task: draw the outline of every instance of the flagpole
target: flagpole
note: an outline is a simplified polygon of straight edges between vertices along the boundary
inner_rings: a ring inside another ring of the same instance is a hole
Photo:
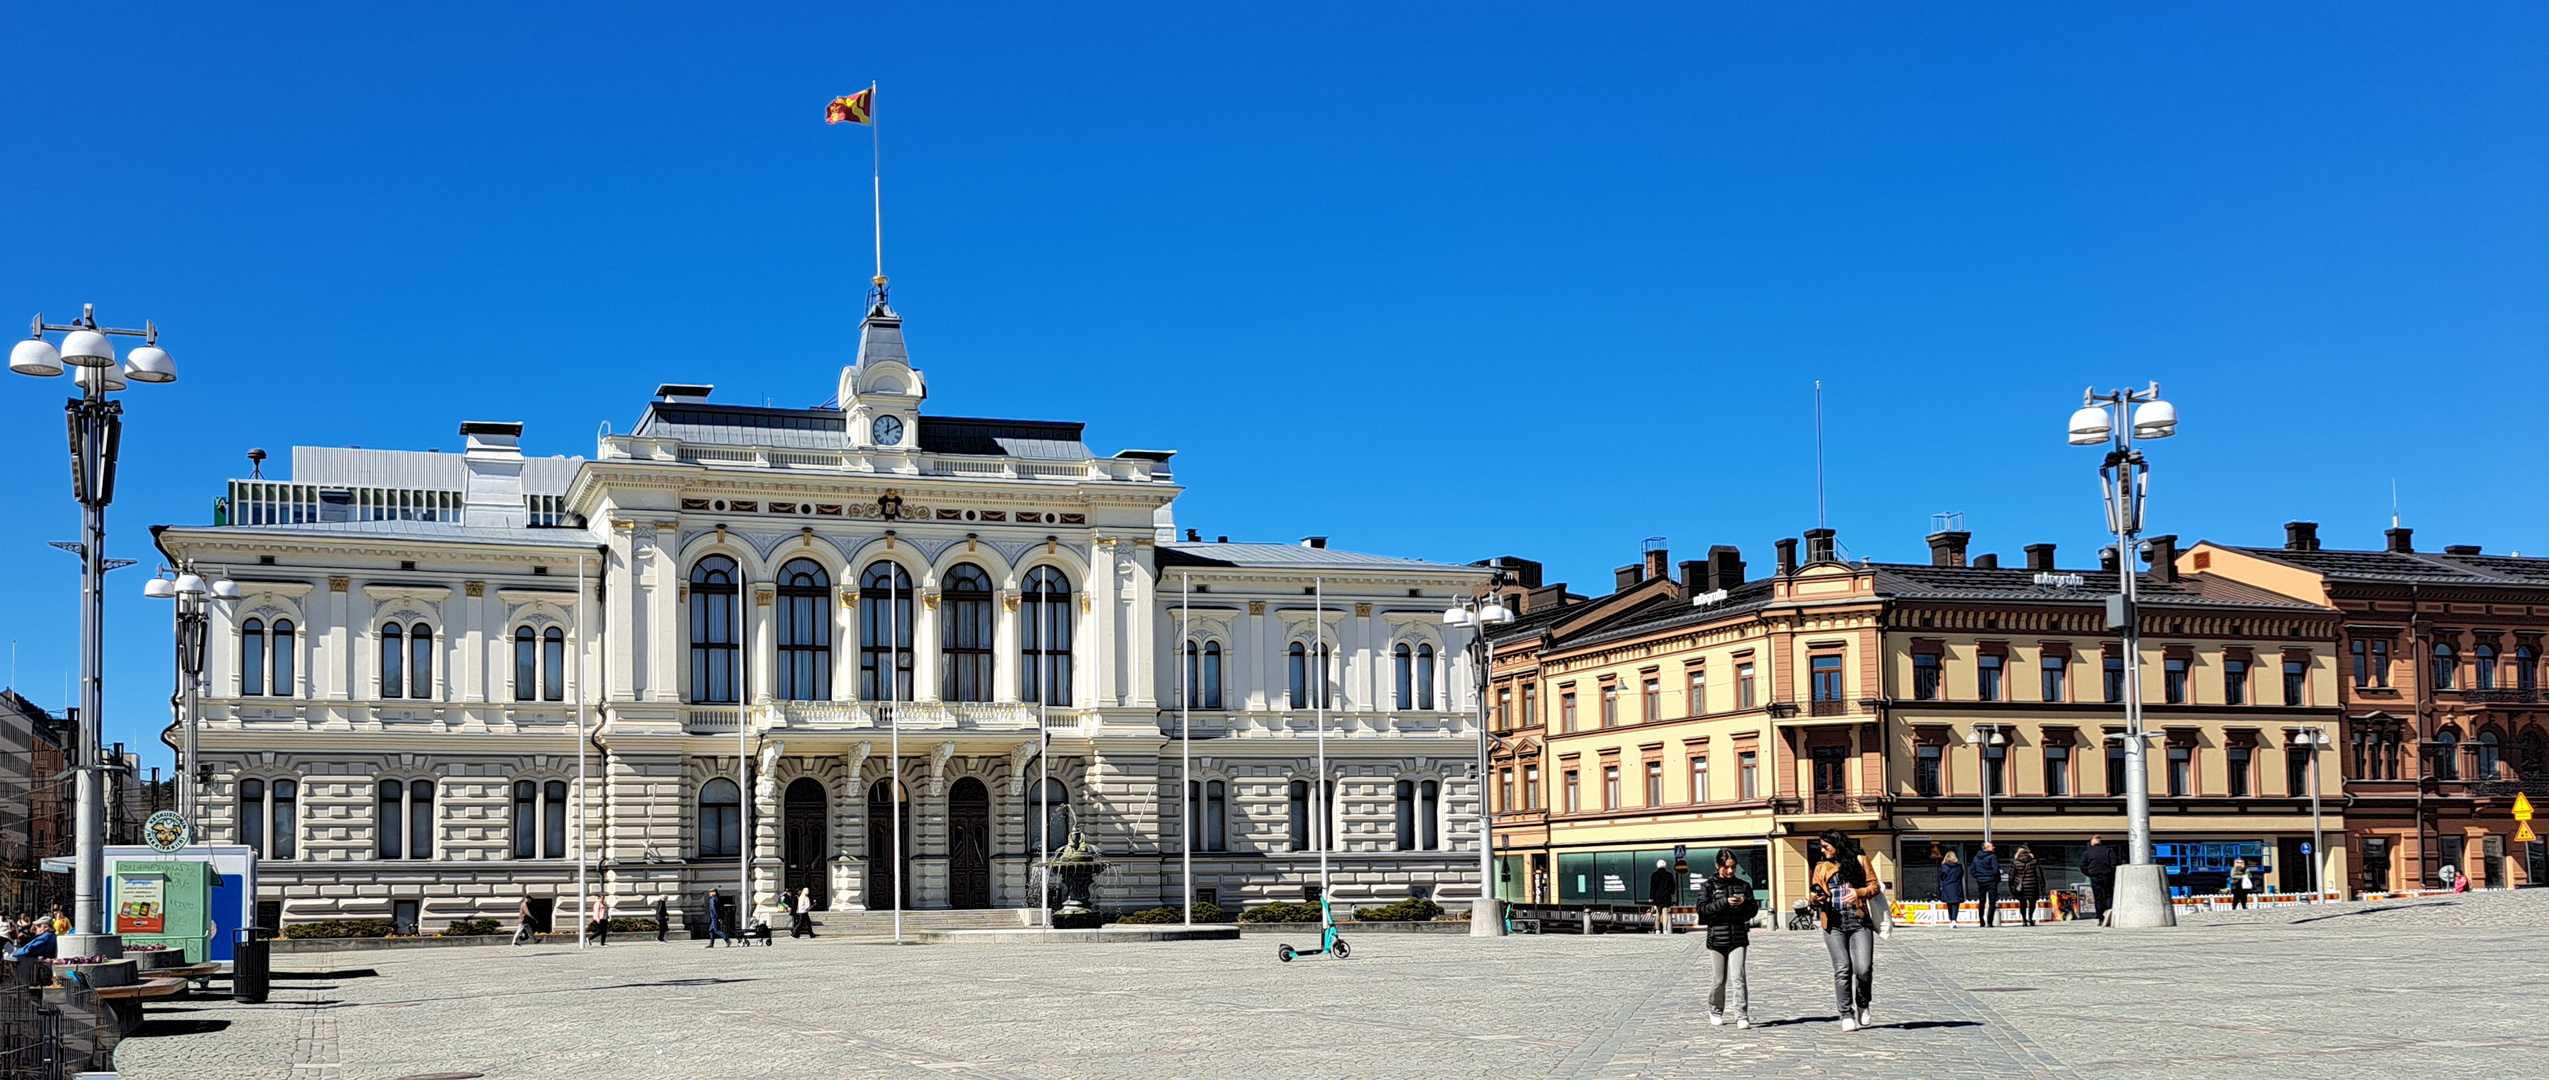
[[[1319,783],[1317,793],[1319,820],[1313,824],[1318,830],[1320,893],[1323,909],[1327,901],[1330,882],[1329,851],[1332,841],[1332,807],[1325,744],[1325,709],[1327,697],[1324,627],[1324,607],[1323,578],[1314,577],[1314,635],[1308,666],[1312,669],[1304,681],[1314,705]]]
[[[584,918],[591,906],[586,840],[589,829],[587,746],[586,715],[580,668],[583,660],[581,635],[587,586],[585,557],[579,554],[573,641],[568,669],[565,675],[572,680],[576,705],[575,720],[578,737],[577,759],[578,771],[576,801],[577,832],[575,843],[578,879],[579,922],[585,924],[579,933],[578,949],[586,947],[591,929],[589,920]]]
[[[890,718],[889,735],[889,804],[891,820],[893,923],[893,942],[898,945],[902,943],[904,894],[907,887],[902,835],[902,787],[900,783],[899,718],[900,605],[899,580],[902,575],[899,565],[889,562],[889,601],[886,617],[889,645],[885,657],[886,679],[886,706]]]
[[[881,290],[885,282],[882,265],[881,214],[881,133],[875,109],[877,83],[872,81],[869,93],[869,124],[872,140],[872,204],[874,215],[875,285]]]
[[[1190,629],[1191,611],[1191,575],[1181,571],[1180,649],[1184,651],[1181,673],[1180,734],[1181,742],[1181,779],[1187,788],[1187,807],[1181,832],[1184,885],[1185,925],[1191,929],[1194,900],[1192,855],[1194,850],[1193,833],[1200,793],[1191,773],[1191,707],[1194,691],[1196,657]]]

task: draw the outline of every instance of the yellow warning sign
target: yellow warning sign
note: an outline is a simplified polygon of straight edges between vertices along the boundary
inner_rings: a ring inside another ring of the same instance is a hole
[[[2536,840],[2536,836],[2528,822],[2523,822],[2514,838],[2515,842],[2531,842]]]
[[[2513,806],[2512,815],[2515,820],[2526,822],[2532,820],[2534,813],[2532,805],[2524,793],[2518,793]]]

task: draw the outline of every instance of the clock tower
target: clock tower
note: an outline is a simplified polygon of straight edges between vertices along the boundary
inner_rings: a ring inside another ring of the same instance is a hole
[[[847,446],[856,449],[916,451],[918,447],[919,408],[926,395],[922,373],[910,365],[903,340],[901,318],[879,297],[864,317],[856,363],[843,369],[837,396],[845,412]]]

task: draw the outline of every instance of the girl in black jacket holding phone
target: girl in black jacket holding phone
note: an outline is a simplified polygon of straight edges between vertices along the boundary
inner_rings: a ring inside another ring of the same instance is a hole
[[[1712,957],[1712,988],[1709,998],[1709,1023],[1720,1026],[1728,1021],[1729,989],[1733,990],[1731,1019],[1739,1029],[1750,1029],[1748,990],[1745,966],[1750,924],[1756,909],[1751,884],[1737,876],[1737,860],[1732,850],[1721,849],[1716,856],[1715,874],[1699,884],[1692,898],[1701,922],[1707,927],[1707,945]]]

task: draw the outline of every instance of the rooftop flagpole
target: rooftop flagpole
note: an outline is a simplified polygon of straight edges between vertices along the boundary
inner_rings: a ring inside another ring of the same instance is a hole
[[[872,80],[868,95],[869,117],[867,125],[871,128],[872,148],[872,205],[874,217],[873,230],[875,253],[875,284],[881,293],[886,281],[882,267],[881,196],[881,133],[874,110],[877,84]]]
[[[1194,891],[1192,857],[1194,849],[1193,835],[1201,793],[1192,776],[1191,737],[1191,707],[1195,692],[1194,682],[1197,657],[1190,630],[1191,610],[1191,574],[1181,571],[1180,648],[1183,652],[1180,684],[1181,698],[1179,715],[1181,750],[1181,781],[1186,785],[1187,802],[1181,830],[1181,841],[1184,883],[1183,907],[1185,914],[1184,924],[1191,929],[1193,922]]]

